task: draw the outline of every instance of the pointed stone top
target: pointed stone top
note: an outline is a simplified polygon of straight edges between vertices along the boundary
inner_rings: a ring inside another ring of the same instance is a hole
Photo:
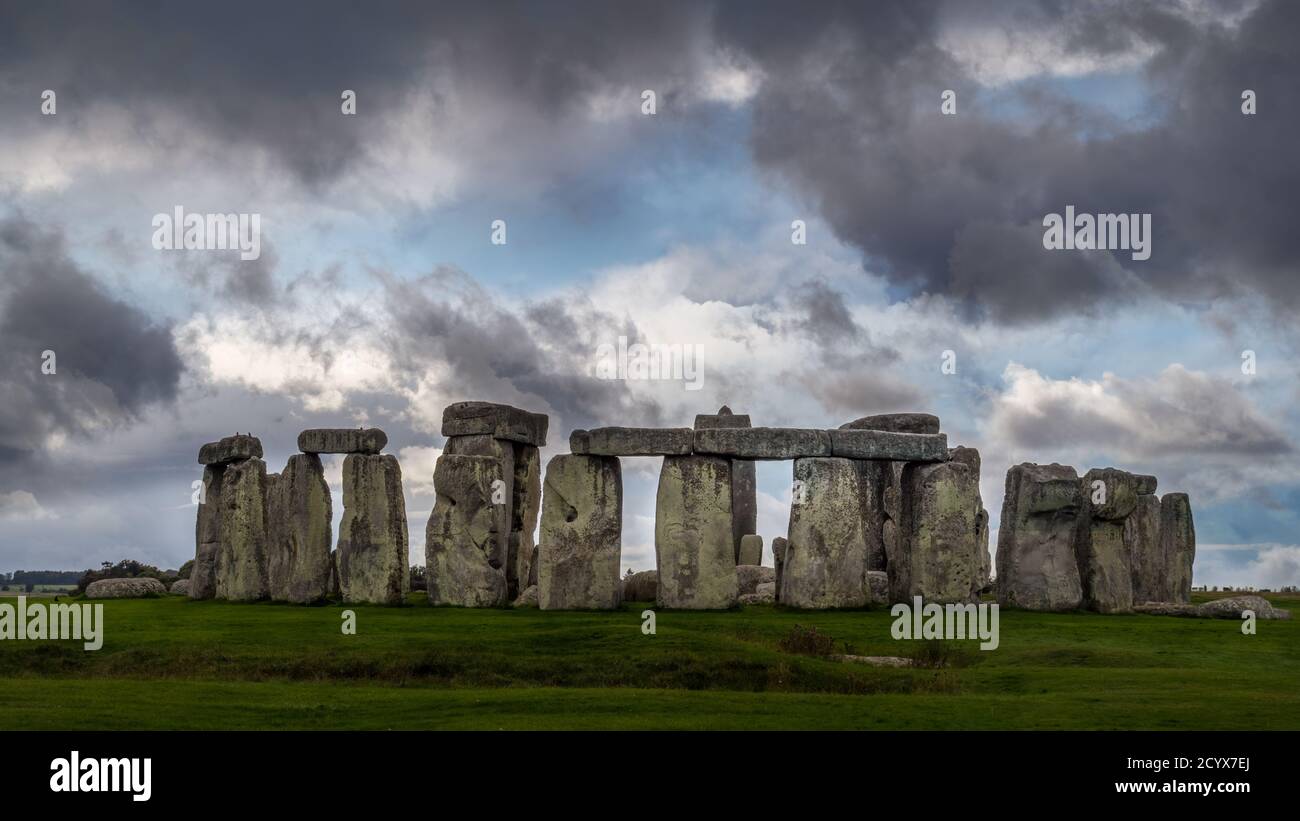
[[[733,415],[732,411],[728,406],[724,404],[719,410],[717,415],[722,416],[729,416]]]

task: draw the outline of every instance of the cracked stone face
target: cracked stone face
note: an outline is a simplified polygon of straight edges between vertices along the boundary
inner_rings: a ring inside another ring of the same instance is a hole
[[[400,467],[393,455],[349,454],[343,462],[343,489],[344,511],[339,534],[337,564],[340,589],[345,602],[387,604],[400,604],[409,588],[410,580],[407,523]]]
[[[216,557],[215,598],[233,601],[253,601],[268,598],[266,507],[267,476],[265,463],[256,457],[227,465],[223,476],[220,497],[220,547]]]
[[[1074,468],[1057,464],[1045,465],[1023,463],[1008,469],[999,535],[997,557],[998,599],[1001,606],[1035,610],[1059,611],[1078,609],[1082,603],[1082,586],[1075,549],[1083,501],[1080,481]]]
[[[303,453],[290,456],[285,468],[272,483],[268,477],[268,582],[271,599],[295,603],[309,603],[325,598],[330,592],[332,532],[332,501],[319,455]]]
[[[509,603],[506,575],[503,564],[500,529],[504,520],[499,505],[494,503],[494,483],[505,480],[502,461],[497,457],[450,454],[444,452],[435,465],[434,480],[436,499],[426,529],[426,556],[428,595],[431,604],[473,607],[499,607]]]
[[[736,574],[732,497],[732,464],[730,459],[707,456],[673,456],[664,458],[656,500],[655,540],[659,581],[657,601],[661,607],[685,609],[719,609],[732,607],[737,601],[738,585]]]
[[[622,498],[621,465],[616,457],[567,454],[553,457],[547,465],[543,494],[538,576],[538,604],[541,609],[611,609],[618,606],[621,593],[619,570],[621,558]]]

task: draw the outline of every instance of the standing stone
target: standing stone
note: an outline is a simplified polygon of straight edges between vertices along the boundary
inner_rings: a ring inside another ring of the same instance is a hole
[[[483,435],[449,437],[444,447],[444,454],[491,457],[498,460],[500,467],[498,475],[494,479],[493,510],[497,517],[493,529],[497,543],[494,547],[492,555],[493,566],[500,569],[507,579],[507,601],[513,601],[520,589],[517,576],[517,565],[512,569],[510,548],[512,525],[515,519],[514,503],[517,495],[514,485],[516,473],[514,442]]]
[[[980,535],[982,506],[979,493],[978,471],[970,462],[954,460],[940,463],[908,463],[902,474],[902,505],[899,560],[887,564],[892,602],[908,602],[918,595],[927,603],[963,603],[976,599],[983,584],[980,579]]]
[[[875,548],[881,531],[880,491],[879,487],[882,464],[834,457],[813,457],[794,460],[794,479],[802,488],[792,499],[788,541],[785,553],[780,600],[786,606],[810,609],[862,607],[869,603],[868,558]]]
[[[1193,519],[1188,495],[1184,493],[1168,493],[1161,497],[1160,512],[1160,538],[1161,552],[1168,568],[1164,602],[1189,603],[1190,597],[1196,541]]]
[[[1166,594],[1166,580],[1168,576],[1168,568],[1164,558],[1159,536],[1161,508],[1160,499],[1154,494],[1138,495],[1135,510],[1124,522],[1123,541],[1130,558],[1132,573],[1133,601],[1135,605],[1161,601]]]
[[[632,602],[654,602],[657,595],[658,575],[657,571],[648,570],[634,573],[624,578],[622,584],[622,600]]]
[[[739,565],[761,565],[763,542],[762,536],[755,534],[749,534],[742,536]]]
[[[664,458],[657,494],[655,532],[658,578],[657,602],[661,607],[687,609],[719,609],[736,605],[738,593],[736,570],[732,498],[733,480],[730,459],[706,456],[670,456]]]
[[[400,467],[395,456],[388,455],[349,454],[343,463],[343,496],[344,510],[338,542],[338,574],[343,600],[348,603],[401,604],[410,585],[408,530]]]
[[[1130,612],[1133,604],[1131,560],[1123,538],[1125,521],[1137,507],[1139,478],[1133,474],[1113,468],[1090,470],[1081,480],[1082,507],[1076,554],[1080,569],[1084,606],[1088,609],[1102,613]]]
[[[775,601],[780,601],[780,593],[782,585],[782,579],[784,560],[788,542],[785,537],[774,537],[772,544],[772,548],[774,559],[774,567]]]
[[[500,529],[504,522],[500,510],[502,495],[498,483],[504,479],[502,460],[492,456],[472,456],[445,453],[438,458],[434,473],[435,503],[426,528],[427,593],[431,604],[473,607],[499,607],[510,603]]]
[[[204,467],[203,492],[198,508],[196,526],[196,553],[190,579],[189,596],[194,599],[210,599],[215,596],[217,561],[220,549],[220,524],[222,515],[221,490],[226,467],[223,463]]]
[[[733,459],[731,463],[732,471],[732,522],[736,561],[740,563],[741,541],[745,535],[752,534],[757,530],[756,467],[754,461]],[[694,430],[718,428],[748,428],[752,425],[748,414],[733,414],[730,408],[724,404],[715,415],[700,414],[695,417]]]
[[[1075,551],[1082,502],[1080,481],[1074,468],[1057,464],[1045,465],[1023,463],[1008,469],[999,534],[997,557],[997,596],[1001,606],[1035,610],[1058,611],[1078,609],[1082,603],[1082,586]]]
[[[290,456],[285,468],[273,482],[268,476],[268,526],[269,542],[268,578],[271,599],[301,604],[317,601],[329,596],[331,579],[332,501],[320,458],[314,454],[298,454]]]
[[[514,476],[512,488],[511,521],[507,559],[507,582],[509,590],[515,591],[537,583],[533,566],[537,550],[534,537],[538,524],[542,501],[542,474],[539,448],[515,443],[514,447]]]
[[[444,409],[441,430],[443,436],[485,435],[514,442],[540,447],[545,446],[548,426],[548,415],[529,412],[509,405],[477,401],[453,403]]]
[[[621,466],[617,457],[592,456],[568,454],[553,457],[547,465],[543,498],[538,578],[538,604],[543,610],[616,608],[620,602],[621,584],[619,573],[621,558],[622,498]]]
[[[267,559],[266,500],[267,475],[265,463],[258,457],[229,464],[225,469],[220,493],[221,511],[219,527],[221,543],[216,562],[215,598],[233,601],[253,601],[266,598],[269,594]]]

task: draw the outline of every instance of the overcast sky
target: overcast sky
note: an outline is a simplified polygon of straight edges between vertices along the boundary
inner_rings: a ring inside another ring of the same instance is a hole
[[[1285,2],[895,3],[312,4],[310,15],[279,4],[5,4],[0,24],[0,570],[83,568],[128,557],[171,568],[192,557],[199,445],[239,430],[260,435],[270,471],[280,470],[304,427],[379,425],[403,464],[413,562],[421,562],[443,406],[466,398],[505,402],[551,415],[547,457],[566,451],[571,429],[600,425],[684,425],[726,403],[758,424],[832,427],[867,413],[915,409],[940,414],[950,442],[982,451],[982,497],[997,527],[1006,468],[1023,460],[1156,473],[1162,491],[1190,492],[1199,542],[1195,584],[1300,585],[1300,378],[1300,252],[1293,219],[1300,211],[1299,4]],[[1084,213],[1150,213],[1152,253],[1044,250],[1042,218],[1069,205]],[[261,257],[244,261],[236,250],[155,250],[153,216],[185,212],[260,214]],[[618,340],[701,346],[704,384],[597,379],[597,349]],[[624,567],[652,568],[655,459],[625,459]],[[787,528],[790,463],[759,465],[759,528],[767,543]],[[326,460],[339,516],[342,459]],[[356,115],[341,112],[342,91],[356,92]],[[506,244],[492,244],[492,221],[505,220]],[[806,224],[806,245],[791,242],[793,220]],[[1241,113],[1245,89],[1255,92],[1257,114]],[[56,352],[57,373],[42,373],[44,350]],[[41,113],[44,90],[56,92],[54,115]],[[943,91],[955,92],[955,114],[941,113]],[[655,92],[656,113],[643,113],[643,91]]]

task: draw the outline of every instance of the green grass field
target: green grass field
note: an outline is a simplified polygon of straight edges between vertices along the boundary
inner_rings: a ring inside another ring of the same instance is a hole
[[[1000,648],[981,653],[974,642],[960,643],[944,668],[878,668],[783,652],[777,645],[799,623],[835,638],[835,651],[861,655],[912,655],[921,643],[894,641],[888,609],[805,613],[758,605],[731,612],[658,612],[656,636],[642,635],[639,604],[610,613],[432,609],[416,594],[407,608],[356,607],[357,635],[341,635],[343,606],[244,605],[173,598],[106,601],[104,648],[86,653],[78,642],[0,641],[0,729],[410,729],[767,728],[800,729],[1300,729],[1300,620],[1258,622],[1258,635],[1242,636],[1239,621],[1002,611]],[[1300,611],[1298,596],[1268,595],[1275,605]]]

